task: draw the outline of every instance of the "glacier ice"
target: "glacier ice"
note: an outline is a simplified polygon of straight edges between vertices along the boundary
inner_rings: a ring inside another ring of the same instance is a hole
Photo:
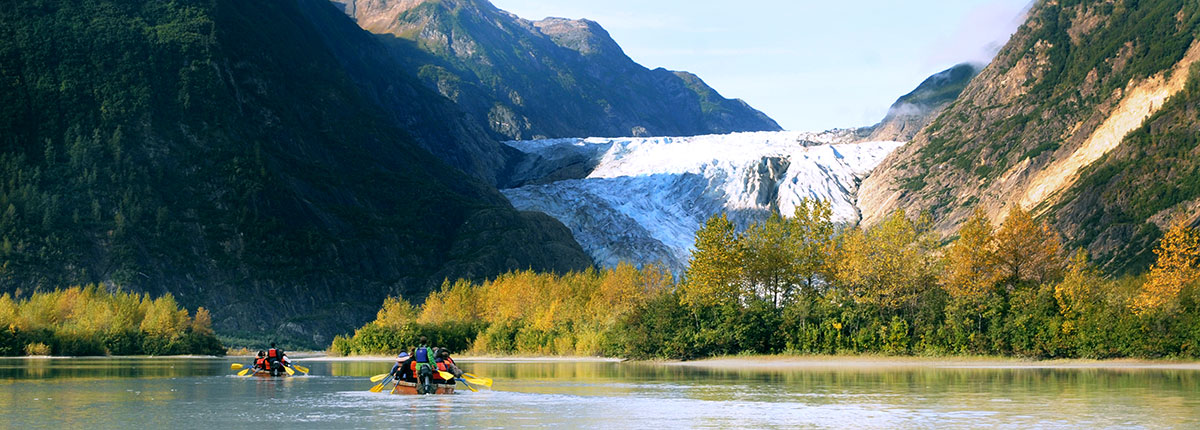
[[[624,138],[584,138],[505,142],[528,155],[527,160],[513,170],[523,185],[501,191],[517,209],[543,212],[563,222],[597,263],[608,268],[623,260],[639,265],[658,261],[678,274],[686,266],[696,232],[708,217],[724,211],[741,228],[775,213],[790,217],[797,203],[806,196],[830,201],[835,221],[853,223],[860,219],[854,195],[860,180],[903,142],[872,142],[848,143],[852,137],[844,133],[757,132],[687,137]]]

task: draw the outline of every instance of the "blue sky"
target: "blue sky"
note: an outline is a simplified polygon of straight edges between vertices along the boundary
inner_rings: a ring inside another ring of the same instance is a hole
[[[496,6],[527,19],[538,20],[548,16],[592,19],[605,27],[631,58],[647,67],[689,71],[697,74],[726,97],[743,99],[791,130],[821,130],[874,124],[885,115],[889,105],[928,76],[963,61],[987,61],[1015,29],[1030,0],[863,0],[859,1],[797,0],[743,0],[735,1],[689,0],[492,0]]]

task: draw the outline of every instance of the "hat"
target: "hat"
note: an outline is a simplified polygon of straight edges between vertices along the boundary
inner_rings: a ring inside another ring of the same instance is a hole
[[[398,359],[402,359],[407,357],[410,355],[406,352],[400,352],[397,357]]]

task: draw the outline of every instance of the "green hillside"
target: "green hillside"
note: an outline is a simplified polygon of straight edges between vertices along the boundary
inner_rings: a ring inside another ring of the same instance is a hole
[[[517,213],[496,191],[440,161],[417,144],[406,126],[362,93],[335,53],[354,48],[335,45],[355,40],[362,31],[343,18],[342,25],[316,27],[314,17],[331,22],[340,13],[325,1],[237,2],[230,0],[155,2],[122,0],[74,2],[49,0],[21,2],[0,8],[0,230],[0,291],[21,293],[92,282],[159,294],[170,291],[185,307],[207,306],[218,332],[239,336],[286,338],[311,345],[327,344],[331,336],[367,322],[387,294],[419,295],[446,277],[480,278],[511,269],[561,270],[585,267],[591,263],[563,226],[544,217]],[[416,92],[410,97],[437,97],[430,92]]]

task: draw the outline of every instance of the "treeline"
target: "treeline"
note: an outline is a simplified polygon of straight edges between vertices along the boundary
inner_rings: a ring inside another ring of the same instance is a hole
[[[645,305],[647,299],[668,295],[674,283],[670,273],[664,268],[652,265],[639,270],[626,263],[615,268],[600,270],[591,269],[564,275],[542,274],[526,271],[505,274],[492,281],[477,284],[462,280],[453,283],[445,282],[439,290],[431,293],[419,308],[402,299],[391,298],[386,300],[375,321],[356,331],[352,337],[335,337],[330,352],[339,355],[395,353],[415,346],[417,337],[425,334],[433,345],[446,347],[455,352],[470,350],[481,353],[579,355],[625,355],[627,325]]]
[[[210,314],[204,307],[198,308],[193,316],[169,294],[157,298],[126,292],[110,292],[93,284],[47,292],[36,292],[23,299],[15,299],[9,294],[0,295],[0,356],[39,355],[84,356],[111,355],[169,355],[190,354],[223,355],[225,350],[213,333]]]
[[[1088,261],[1083,251],[1065,251],[1056,232],[1021,209],[1010,210],[997,228],[981,211],[972,216],[949,244],[940,242],[927,217],[911,218],[899,211],[871,229],[840,228],[832,222],[828,202],[805,200],[791,218],[773,217],[740,233],[724,215],[712,217],[696,235],[696,248],[682,280],[677,284],[659,267],[636,269],[630,266],[565,275],[514,273],[477,285],[465,281],[445,284],[418,308],[393,298],[375,320],[349,338],[337,338],[331,350],[343,354],[389,353],[411,344],[417,333],[445,333],[444,344],[481,353],[592,354],[642,358],[691,358],[740,353],[788,353],[981,354],[1043,358],[1200,357],[1200,233],[1180,225],[1168,231],[1155,254],[1159,257],[1149,273],[1135,277],[1105,279]]]

